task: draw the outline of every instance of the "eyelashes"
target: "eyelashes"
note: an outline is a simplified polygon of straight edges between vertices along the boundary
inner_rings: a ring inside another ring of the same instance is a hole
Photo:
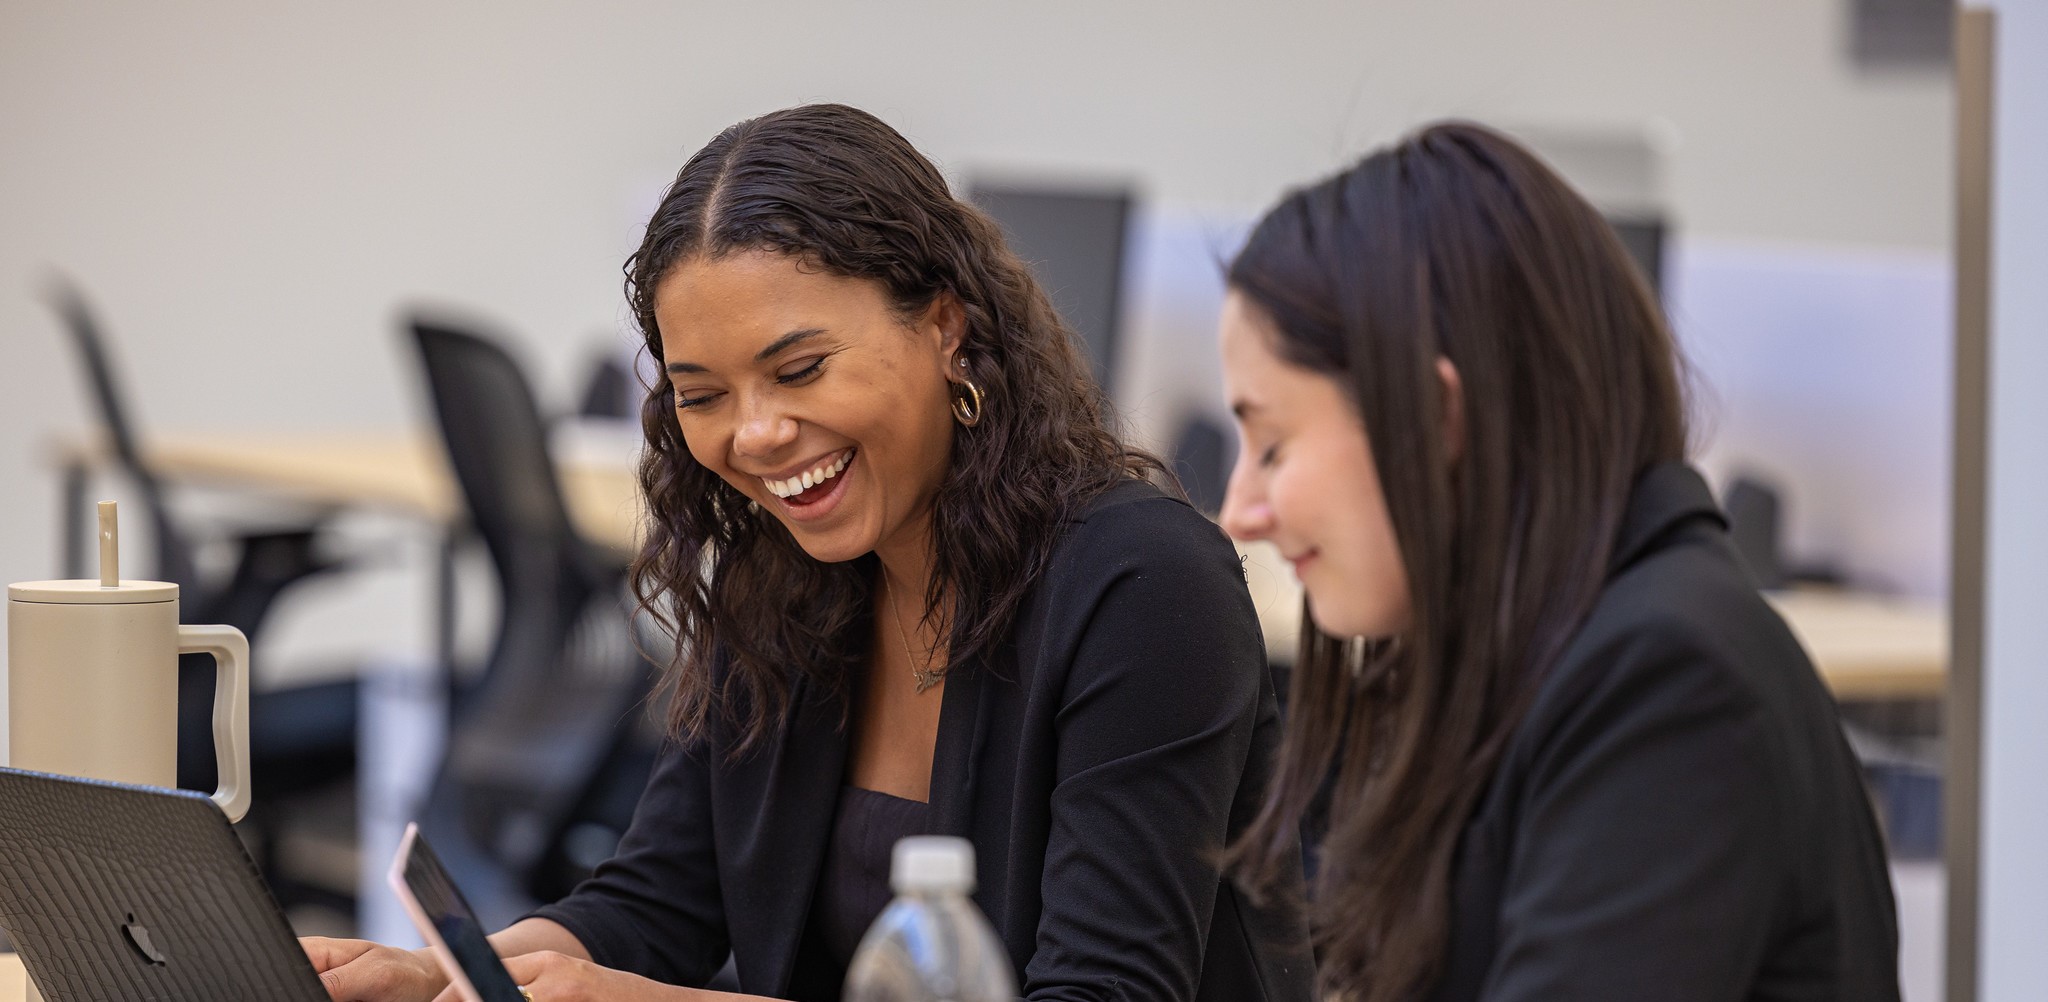
[[[822,373],[825,360],[825,356],[820,356],[802,369],[796,372],[777,376],[776,381],[782,385],[799,385],[812,379]]]
[[[787,386],[795,386],[810,382],[823,373],[827,356],[819,356],[803,368],[794,372],[778,375],[774,378],[778,385]],[[675,407],[680,411],[702,406],[713,401],[722,394],[714,392],[701,394],[696,396],[684,396],[681,390],[672,390]]]

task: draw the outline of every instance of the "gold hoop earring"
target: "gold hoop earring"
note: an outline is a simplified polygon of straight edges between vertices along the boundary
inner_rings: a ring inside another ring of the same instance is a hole
[[[963,377],[957,385],[951,404],[952,414],[960,425],[971,428],[977,426],[984,416],[984,398],[981,389],[970,379]]]

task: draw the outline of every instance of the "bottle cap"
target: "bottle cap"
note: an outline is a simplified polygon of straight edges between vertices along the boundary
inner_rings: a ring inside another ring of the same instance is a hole
[[[945,892],[971,893],[975,884],[975,859],[973,845],[965,839],[943,836],[919,836],[901,839],[894,845],[891,881],[892,889],[899,894]]]

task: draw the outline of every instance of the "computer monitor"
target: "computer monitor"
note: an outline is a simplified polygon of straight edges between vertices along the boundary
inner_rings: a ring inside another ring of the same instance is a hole
[[[1013,251],[1028,262],[1057,309],[1080,338],[1096,381],[1106,393],[1112,392],[1119,329],[1126,234],[1134,195],[1127,189],[978,180],[968,184],[968,197],[1000,223]]]

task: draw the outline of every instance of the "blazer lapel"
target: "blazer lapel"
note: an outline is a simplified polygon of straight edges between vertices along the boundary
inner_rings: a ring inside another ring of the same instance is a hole
[[[837,806],[848,753],[848,736],[841,724],[839,704],[799,678],[793,697],[791,717],[767,761],[760,763],[767,773],[744,786],[763,793],[751,837],[742,840],[756,852],[741,868],[754,892],[728,896],[728,923],[753,928],[763,946],[756,971],[741,973],[772,976],[770,985],[748,988],[781,997],[789,985]]]
[[[980,745],[985,725],[985,665],[980,657],[971,662],[952,666],[946,677],[939,728],[935,744],[929,795],[929,816],[933,834],[968,837]]]

